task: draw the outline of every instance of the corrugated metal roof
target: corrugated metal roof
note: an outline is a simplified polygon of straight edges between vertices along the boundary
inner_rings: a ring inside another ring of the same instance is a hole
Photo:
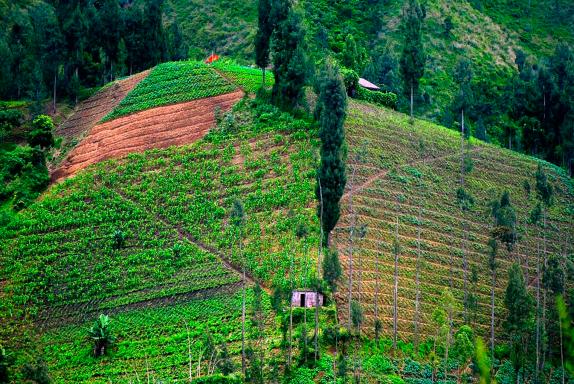
[[[373,89],[377,90],[380,89],[379,87],[365,79],[361,78],[359,78],[359,85],[365,88],[369,89]]]

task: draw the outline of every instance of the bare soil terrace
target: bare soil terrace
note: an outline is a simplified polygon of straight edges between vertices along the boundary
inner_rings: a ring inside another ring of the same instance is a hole
[[[202,138],[215,124],[215,110],[227,111],[243,97],[244,93],[239,90],[228,94],[171,105],[146,110],[93,126],[90,132],[78,146],[74,148],[58,169],[54,170],[51,175],[52,181],[58,181],[70,176],[92,164],[111,158],[117,158],[133,152],[140,152],[150,149],[188,144]]]

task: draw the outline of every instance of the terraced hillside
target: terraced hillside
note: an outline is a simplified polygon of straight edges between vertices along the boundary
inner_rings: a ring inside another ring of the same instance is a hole
[[[187,377],[188,347],[186,338],[191,337],[194,373],[207,327],[217,343],[227,342],[230,354],[238,356],[241,311],[240,276],[236,271],[244,259],[254,277],[265,283],[284,282],[289,270],[291,253],[311,255],[316,243],[316,221],[312,204],[314,183],[314,155],[317,143],[308,123],[297,122],[287,115],[265,107],[255,117],[250,106],[243,106],[234,114],[235,124],[224,125],[193,145],[154,150],[96,164],[75,176],[53,186],[40,200],[23,212],[4,230],[0,261],[3,270],[0,315],[7,325],[0,336],[6,345],[35,346],[48,362],[55,382],[98,381],[128,382],[150,370],[156,379]],[[90,344],[84,336],[95,317],[102,312],[110,314],[119,339],[117,349],[105,363],[90,357]],[[237,233],[228,223],[229,210],[237,197],[244,202],[247,218],[243,232],[245,239],[242,255],[237,254]],[[312,225],[309,238],[296,239],[294,229],[299,222]],[[303,274],[303,260],[298,259],[295,270],[298,277],[309,276],[310,257]],[[271,328],[266,339],[271,348],[276,341],[276,330]],[[265,312],[270,306],[264,298]]]
[[[54,133],[59,137],[62,137],[62,152],[58,154],[58,158],[63,159],[69,150],[76,146],[87,133],[106,115],[117,106],[132,89],[138,85],[140,81],[148,75],[150,71],[145,71],[125,79],[119,80],[108,85],[94,95],[79,104],[76,108],[75,113],[57,127]],[[59,164],[52,164],[53,168]]]
[[[151,150],[93,164],[73,177],[52,186],[35,204],[18,214],[15,220],[1,232],[0,266],[3,270],[0,313],[4,326],[0,338],[8,346],[35,349],[47,360],[55,381],[127,382],[149,374],[158,379],[187,378],[189,344],[197,357],[208,328],[219,344],[228,339],[230,352],[237,359],[240,339],[240,271],[245,264],[250,281],[257,280],[268,286],[308,285],[315,272],[318,237],[314,191],[319,142],[313,122],[298,120],[257,100],[245,98],[203,138],[190,145]],[[365,333],[371,333],[376,302],[386,337],[392,334],[394,272],[393,239],[397,232],[401,250],[398,259],[398,329],[401,339],[412,338],[417,283],[416,271],[419,266],[420,329],[423,336],[432,334],[430,317],[442,290],[451,285],[457,299],[463,300],[465,287],[478,295],[479,308],[473,318],[476,329],[484,331],[489,323],[489,276],[486,243],[491,221],[487,212],[488,202],[508,188],[520,218],[519,230],[523,235],[514,254],[499,252],[495,302],[498,327],[504,312],[502,303],[507,267],[517,258],[528,272],[530,286],[536,285],[538,259],[537,244],[549,254],[571,244],[573,185],[558,168],[543,164],[557,192],[555,204],[549,212],[545,243],[538,227],[525,224],[528,211],[534,204],[534,191],[527,197],[523,180],[529,180],[532,187],[536,160],[473,141],[470,149],[474,169],[465,175],[465,187],[476,198],[472,210],[462,214],[456,199],[460,167],[460,137],[453,131],[422,121],[409,125],[407,116],[365,103],[351,102],[346,126],[349,146],[349,189],[343,201],[343,215],[333,237],[346,271],[336,297],[341,323],[347,319],[348,247],[349,223],[366,226],[365,238],[355,237],[353,299],[361,301],[366,313]],[[100,312],[110,313],[118,339],[117,349],[105,360],[94,359],[84,333]],[[281,337],[270,313],[267,295],[264,303],[269,321],[266,350],[274,354]],[[240,234],[229,222],[230,212],[236,198],[244,203],[246,221]],[[472,266],[477,269],[477,283],[471,283]],[[353,186],[353,211],[348,207]],[[365,152],[361,161],[357,160],[357,152]]]
[[[149,75],[130,92],[116,95],[120,99],[112,104],[98,104],[102,97],[96,97],[82,108],[67,122],[57,132],[76,137],[75,132],[81,129],[83,133],[89,129],[89,134],[73,149],[60,166],[53,171],[51,176],[54,181],[70,176],[92,164],[106,159],[120,157],[129,153],[142,151],[153,148],[164,148],[174,145],[189,144],[203,137],[216,124],[216,112],[226,112],[247,93],[254,93],[261,82],[261,70],[239,66],[229,61],[218,63],[214,68],[199,62],[188,61],[162,64],[154,68]],[[96,104],[98,113],[90,114]],[[143,73],[137,79],[144,77]]]
[[[507,271],[513,262],[519,262],[523,267],[530,286],[534,289],[538,278],[537,269],[545,255],[572,253],[572,240],[574,232],[574,185],[563,171],[545,162],[545,168],[557,193],[555,205],[549,210],[545,242],[540,227],[528,224],[528,217],[535,204],[535,174],[538,163],[530,158],[473,140],[465,146],[465,151],[472,160],[472,170],[464,176],[465,189],[474,197],[474,205],[470,211],[461,211],[456,192],[460,185],[461,153],[460,134],[429,123],[418,122],[411,127],[404,115],[365,104],[353,102],[347,122],[347,136],[350,146],[347,190],[343,200],[343,215],[335,231],[335,239],[345,271],[346,280],[339,289],[338,300],[342,322],[348,319],[349,238],[351,225],[367,230],[364,237],[358,236],[356,230],[353,240],[353,299],[363,303],[367,320],[364,331],[372,334],[376,305],[385,334],[391,335],[393,330],[393,299],[395,263],[393,242],[397,237],[400,248],[397,265],[398,277],[398,329],[401,339],[413,338],[417,293],[419,297],[419,328],[422,335],[432,335],[436,328],[432,324],[431,315],[444,288],[450,286],[462,306],[466,294],[475,293],[478,297],[478,311],[467,313],[477,328],[487,331],[490,321],[490,275],[487,244],[493,220],[490,215],[490,202],[507,189],[518,214],[517,230],[521,236],[515,251],[510,253],[501,248],[497,258],[498,267],[495,295],[497,326],[501,324],[505,311],[503,302],[507,281]],[[475,267],[478,280],[473,284],[471,276]],[[524,188],[526,181],[531,187],[530,194]],[[464,313],[460,313],[457,321],[462,321]]]

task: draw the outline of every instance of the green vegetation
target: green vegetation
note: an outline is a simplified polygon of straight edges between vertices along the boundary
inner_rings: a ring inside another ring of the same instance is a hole
[[[116,108],[101,120],[108,121],[129,114],[151,108],[166,105],[190,101],[197,99],[220,95],[234,91],[236,87],[204,63],[198,62],[173,62],[159,65],[153,69],[149,76],[140,82],[120,103]]]
[[[220,60],[213,63],[212,67],[231,82],[245,91],[245,92],[255,94],[262,85],[262,70],[239,65],[239,64],[229,60]],[[273,72],[266,72],[265,77],[265,85],[269,86],[274,84]]]

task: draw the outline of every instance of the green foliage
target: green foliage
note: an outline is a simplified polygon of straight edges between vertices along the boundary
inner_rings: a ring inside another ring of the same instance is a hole
[[[48,368],[44,360],[40,358],[38,358],[35,364],[31,363],[25,364],[22,370],[22,375],[25,381],[30,381],[36,384],[51,384],[52,380],[48,372]]]
[[[5,384],[9,383],[10,382],[9,373],[8,369],[9,369],[13,362],[11,357],[7,352],[4,347],[3,348],[0,344],[0,383]]]
[[[31,131],[28,137],[28,143],[33,147],[38,146],[43,149],[51,148],[54,144],[54,137],[53,135],[54,125],[51,118],[46,115],[38,115],[32,122],[31,127]]]
[[[339,202],[343,194],[347,179],[345,165],[346,158],[344,124],[346,116],[347,98],[343,82],[337,68],[331,62],[327,61],[321,73],[321,77],[319,81],[319,93],[316,110],[319,122],[319,136],[321,140],[321,162],[317,174],[318,184],[316,190],[316,196],[319,203],[318,214],[323,228],[325,244],[328,244],[329,235],[339,219],[340,213]]]
[[[234,377],[219,375],[211,375],[209,376],[205,376],[194,379],[190,382],[193,384],[241,384],[242,380],[238,377]]]
[[[125,233],[118,229],[116,230],[115,230],[112,236],[113,244],[113,248],[117,250],[121,249],[124,247],[125,243]],[[176,252],[179,253],[181,249],[177,249]],[[174,256],[176,256],[175,253]]]
[[[246,92],[255,94],[261,86],[262,73],[261,69],[252,68],[240,65],[230,60],[224,59],[214,62],[211,66],[236,85]],[[270,84],[274,84],[273,72],[266,72],[266,85]]]
[[[303,24],[303,16],[301,12],[293,9],[289,0],[282,0],[277,2],[276,8],[283,8],[274,10],[275,14],[275,29],[273,33],[273,62],[275,82],[273,86],[272,97],[274,104],[283,110],[290,111],[302,106],[304,101],[304,86],[307,79],[309,70],[305,42],[305,28]]]
[[[339,259],[337,250],[333,249],[327,249],[324,256],[323,263],[323,279],[328,283],[333,293],[336,289],[338,280],[342,274],[342,268]]]
[[[456,192],[457,198],[460,208],[464,211],[471,211],[475,203],[473,196],[468,193],[464,188],[460,187],[459,187]]]
[[[508,313],[504,326],[506,330],[510,334],[514,332],[519,333],[524,333],[527,329],[533,310],[533,300],[528,292],[522,269],[518,264],[514,263],[509,271],[509,277],[504,300]]]
[[[38,148],[31,148],[27,146],[17,146],[11,151],[0,150],[0,202],[5,201],[9,201],[10,206],[17,210],[19,210],[27,206],[47,187],[49,180],[49,175],[45,163],[45,154]]]
[[[364,315],[363,310],[359,302],[354,300],[351,303],[351,320],[353,325],[357,328],[363,323],[364,319]]]
[[[211,68],[202,62],[182,61],[161,64],[154,68],[149,75],[143,80],[121,101],[117,107],[101,120],[105,122],[123,116],[151,108],[172,104],[190,101],[197,99],[216,96],[234,91],[236,87],[230,83]]]
[[[346,91],[348,96],[355,97],[359,89],[359,75],[353,70],[345,67],[341,67],[340,70],[341,75],[342,75]]]
[[[377,104],[388,108],[395,109],[397,108],[397,94],[390,92],[385,92],[373,91],[360,87],[358,87],[356,94],[356,99],[367,101],[371,103]]]
[[[420,78],[424,75],[426,59],[426,55],[422,41],[422,23],[425,17],[424,11],[417,0],[408,0],[403,11],[404,35],[404,40],[400,64],[400,73],[403,79],[403,85],[405,94],[411,94],[418,90]]]
[[[103,356],[108,353],[108,349],[112,346],[115,341],[115,338],[112,333],[110,326],[110,320],[107,315],[101,314],[88,331],[88,337],[92,340],[94,344],[93,349],[93,353],[95,357]]]
[[[536,191],[538,199],[547,207],[551,206],[553,203],[553,197],[554,193],[552,185],[548,181],[547,175],[539,162],[535,176],[536,180]]]
[[[271,18],[272,8],[272,2],[269,0],[258,0],[258,26],[257,33],[255,37],[255,62],[259,68],[265,69],[269,64],[270,42],[274,26]]]
[[[17,109],[0,109],[0,144],[3,141],[4,137],[9,135],[14,128],[20,125],[23,118],[23,115],[21,111]]]
[[[494,238],[498,239],[506,245],[508,251],[511,251],[514,245],[517,240],[516,235],[516,215],[515,210],[510,201],[510,195],[508,191],[505,191],[501,196],[500,201],[494,201],[492,204],[492,208],[491,212],[493,217],[495,220],[495,226],[492,232]]]

